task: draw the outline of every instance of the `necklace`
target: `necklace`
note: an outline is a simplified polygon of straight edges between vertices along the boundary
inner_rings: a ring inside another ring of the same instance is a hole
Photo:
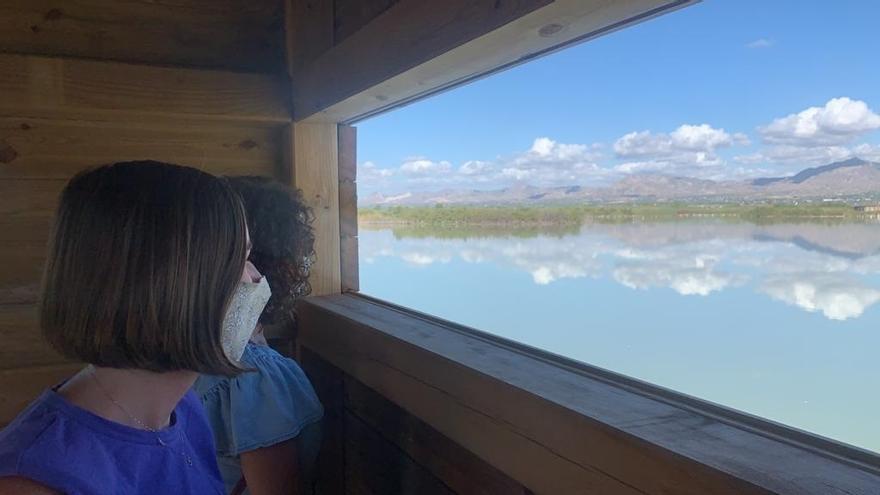
[[[159,430],[148,425],[132,414],[119,402],[113,396],[101,383],[97,376],[95,367],[91,365],[89,373],[97,386],[110,402],[114,404],[118,409],[140,428],[150,432],[156,434],[156,439],[158,444],[172,452],[179,454],[183,457],[188,466],[193,466],[192,458],[184,452],[175,450],[159,436]]]

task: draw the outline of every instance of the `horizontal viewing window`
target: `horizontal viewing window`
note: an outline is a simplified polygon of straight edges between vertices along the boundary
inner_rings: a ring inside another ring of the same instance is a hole
[[[879,397],[880,301],[880,66],[876,62],[876,27],[880,3],[852,1],[830,3],[750,2],[705,2],[617,32],[412,105],[360,122],[358,155],[360,288],[363,293],[874,452],[880,452]]]

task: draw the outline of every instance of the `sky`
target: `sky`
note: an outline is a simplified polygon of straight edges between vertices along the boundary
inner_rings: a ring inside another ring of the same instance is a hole
[[[877,34],[880,3],[874,0],[843,0],[832,2],[781,0],[705,0],[699,3],[358,123],[358,182],[361,197],[447,189],[495,189],[522,184],[539,186],[606,185],[632,174],[655,173],[720,180],[783,175],[855,156],[880,162],[880,38]]]

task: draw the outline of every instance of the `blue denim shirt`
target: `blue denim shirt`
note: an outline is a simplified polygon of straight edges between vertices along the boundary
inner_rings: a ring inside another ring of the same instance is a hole
[[[233,378],[203,375],[195,382],[194,389],[204,403],[208,420],[213,431],[221,473],[228,490],[232,489],[241,477],[240,454],[246,452],[297,438],[301,463],[307,464],[316,456],[321,441],[316,428],[308,428],[319,422],[323,415],[323,408],[308,379],[298,364],[267,346],[249,343],[241,359],[243,366],[256,369]]]

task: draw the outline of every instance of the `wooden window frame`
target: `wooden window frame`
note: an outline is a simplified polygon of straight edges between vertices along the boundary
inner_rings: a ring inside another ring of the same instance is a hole
[[[880,455],[724,407],[364,295],[350,293],[308,298],[298,307],[301,326],[298,343],[386,397],[536,493],[741,494],[789,494],[793,495],[876,494],[880,488]]]
[[[426,59],[381,57],[389,49],[380,38],[392,25],[404,43],[421,31],[436,34],[430,17],[416,0],[400,0],[396,5],[337,45],[333,43],[331,10],[323,3],[292,2],[288,16],[288,51],[294,94],[290,152],[292,183],[304,190],[306,200],[316,209],[317,259],[313,295],[300,302],[298,345],[376,391],[536,493],[667,494],[880,494],[880,455],[808,433],[357,293],[356,132],[349,124],[491,74],[583,40],[588,40],[695,2],[691,0],[530,0],[519,6],[523,11],[453,17],[467,24],[458,41],[436,35],[435,53]],[[471,1],[449,0],[436,4],[441,19],[465,11]],[[351,69],[369,83],[362,89],[345,79]],[[362,61],[380,59],[388,63],[378,70]]]

